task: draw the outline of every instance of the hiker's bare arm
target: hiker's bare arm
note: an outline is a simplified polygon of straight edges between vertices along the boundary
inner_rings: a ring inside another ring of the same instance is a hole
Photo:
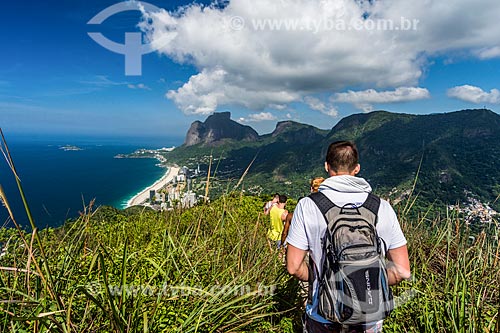
[[[285,220],[284,229],[282,233],[281,240],[281,244],[284,244],[288,234],[291,223],[291,221],[293,214],[291,213],[289,213],[286,218]]]
[[[411,275],[407,246],[406,245],[393,249],[388,250],[387,257],[389,259],[389,263],[387,267],[389,285],[395,285],[399,283],[404,279],[409,279]]]
[[[302,281],[308,281],[308,269],[307,265],[304,260],[306,255],[307,251],[302,250],[295,247],[289,244],[287,248],[287,253],[286,257],[287,265],[287,269],[289,273],[297,278]]]
[[[281,220],[284,221],[285,221],[288,214],[288,211],[286,210],[285,209],[281,216]]]

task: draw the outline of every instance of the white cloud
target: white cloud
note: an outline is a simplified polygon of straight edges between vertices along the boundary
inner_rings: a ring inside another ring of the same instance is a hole
[[[262,112],[260,113],[254,114],[250,114],[249,117],[251,121],[273,121],[277,119],[274,115],[268,112]]]
[[[304,98],[304,102],[308,105],[310,109],[321,112],[322,113],[329,116],[334,117],[338,117],[338,111],[335,107],[330,105],[328,107],[325,103],[315,97],[307,96]]]
[[[262,112],[260,113],[249,114],[248,118],[241,117],[243,118],[239,118],[239,121],[243,123],[256,122],[269,121],[273,121],[277,120],[277,117],[272,114],[268,112]]]
[[[78,87],[69,87],[64,89],[60,89],[56,91],[52,91],[43,95],[43,96],[52,97],[66,96],[87,94],[92,93],[110,88],[118,87],[123,86],[128,86],[130,82],[122,81],[115,81],[111,79],[104,75],[96,75],[87,79],[78,81],[82,86]]]
[[[285,104],[270,104],[269,107],[273,109],[281,111],[286,109],[287,107],[287,105]]]
[[[146,14],[142,27],[159,52],[182,64],[190,64],[199,70],[182,87],[167,94],[185,113],[211,113],[222,105],[238,105],[254,110],[262,110],[274,104],[282,105],[303,100],[304,96],[330,91],[339,91],[354,87],[371,87],[385,89],[417,85],[430,57],[448,55],[454,52],[469,54],[485,60],[497,53],[495,47],[500,45],[500,27],[494,23],[500,15],[500,2],[496,0],[482,0],[480,5],[470,0],[438,1],[400,0],[396,1],[310,0],[232,0],[222,7],[193,4],[172,13],[165,11]],[[398,30],[376,29],[342,29],[341,22],[348,24],[354,20],[367,24],[362,20],[364,13],[369,13],[369,20],[390,20]],[[401,22],[415,29],[404,30]]]
[[[147,90],[151,90],[151,88],[150,88],[146,85],[142,83],[138,83],[140,84],[128,84],[127,87],[131,89]]]
[[[500,90],[496,89],[493,89],[487,92],[478,87],[469,85],[464,85],[452,88],[447,91],[448,96],[472,103],[479,104],[483,103],[500,104]]]
[[[481,49],[475,52],[478,58],[483,59],[487,59],[500,58],[500,46],[496,46],[494,47]]]
[[[428,90],[424,88],[414,87],[399,87],[391,91],[377,91],[373,89],[370,89],[362,91],[353,91],[349,90],[348,92],[334,94],[331,98],[332,102],[343,103],[348,103],[352,104],[357,108],[367,112],[373,111],[373,104],[386,103],[396,103],[412,101],[430,98],[430,94]]]
[[[114,81],[103,75],[97,75],[92,78],[88,80],[82,80],[78,82],[86,86],[91,91],[112,87],[121,86],[125,86],[131,89],[151,90],[152,89],[143,83],[134,84],[126,81]]]
[[[186,114],[210,114],[214,112],[219,105],[238,105],[254,110],[261,110],[267,107],[274,107],[279,109],[280,105],[290,103],[298,98],[297,94],[283,90],[274,90],[264,91],[231,83],[236,78],[230,78],[225,70],[221,69],[216,69],[212,70],[204,70],[200,73],[191,77],[187,83],[177,90],[171,90],[167,93],[167,97],[175,102],[177,106],[183,110]]]

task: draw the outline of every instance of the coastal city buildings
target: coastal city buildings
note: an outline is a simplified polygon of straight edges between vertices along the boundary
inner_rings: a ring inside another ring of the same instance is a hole
[[[169,171],[164,177],[146,190],[138,194],[128,202],[128,206],[139,205],[150,207],[156,210],[163,210],[172,209],[175,207],[181,207],[188,208],[196,205],[200,196],[196,194],[195,187],[197,179],[201,174],[199,163],[196,168],[192,170],[185,166],[180,168],[176,166],[169,166]],[[115,158],[153,158],[159,161],[158,166],[166,167],[167,160],[163,153],[173,151],[175,147],[170,148],[150,149],[139,149],[131,154],[120,154],[115,156]]]
[[[196,171],[192,172],[184,165],[174,177],[157,191],[153,190],[150,191],[150,200],[142,203],[142,205],[150,207],[157,210],[164,210],[171,209],[175,207],[181,207],[186,208],[193,207],[198,201],[197,194],[193,190],[192,185],[199,173]]]

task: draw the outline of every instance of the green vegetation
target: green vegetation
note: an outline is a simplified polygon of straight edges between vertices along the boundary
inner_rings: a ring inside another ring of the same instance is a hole
[[[395,311],[384,327],[386,332],[500,332],[500,285],[500,248],[499,243],[500,227],[498,223],[490,225],[478,234],[465,225],[455,216],[448,216],[431,220],[423,216],[417,219],[400,216],[400,222],[408,241],[413,278],[411,283],[406,282],[394,289],[396,295],[402,295],[404,300],[410,296],[410,300]]]
[[[47,229],[37,233],[41,244],[34,243],[34,233],[29,234],[15,229],[1,229],[0,242],[8,242],[6,254],[0,258],[1,332],[221,332],[299,332],[302,301],[299,296],[297,282],[287,274],[281,260],[265,239],[268,218],[260,214],[266,198],[236,194],[223,196],[209,205],[201,205],[185,211],[177,210],[161,213],[135,207],[123,211],[108,207],[101,207],[58,229]],[[385,332],[499,332],[500,263],[497,226],[492,225],[491,236],[484,232],[474,237],[469,229],[453,216],[432,220],[423,216],[411,219],[402,213],[401,224],[408,239],[414,279],[394,289],[396,295],[407,301],[395,311],[385,325]],[[42,246],[47,260],[42,259]]]
[[[3,235],[2,241],[9,241],[6,254],[1,258],[0,287],[2,317],[0,331],[115,332],[188,332],[267,331],[286,332],[294,320],[293,310],[298,296],[289,298],[297,284],[290,279],[265,238],[265,220],[259,215],[262,201],[256,197],[224,197],[210,205],[199,206],[187,211],[172,211],[165,214],[152,211],[120,211],[107,207],[102,207],[58,229],[47,229],[38,233],[51,271],[42,270],[41,248],[32,242],[33,235],[11,229]]]

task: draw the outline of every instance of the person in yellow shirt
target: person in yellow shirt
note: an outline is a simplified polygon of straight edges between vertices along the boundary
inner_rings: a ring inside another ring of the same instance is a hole
[[[288,211],[284,209],[286,204],[287,198],[285,195],[280,195],[279,198],[278,203],[271,208],[269,212],[271,225],[268,231],[267,236],[270,240],[275,242],[278,249],[281,247],[281,236],[284,228],[283,223],[288,215]]]

